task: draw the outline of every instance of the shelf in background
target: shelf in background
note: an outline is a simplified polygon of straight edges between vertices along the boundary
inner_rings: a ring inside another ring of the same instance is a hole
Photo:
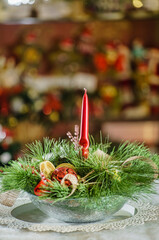
[[[109,22],[126,21],[138,21],[155,20],[159,20],[159,16],[155,16],[157,17],[138,18],[135,18],[127,17],[120,19],[105,19],[93,18],[86,21],[86,20],[81,21],[83,20],[66,19],[62,19],[44,20],[36,18],[26,18],[18,20],[14,19],[12,19],[4,21],[0,21],[0,25],[31,25],[40,24],[57,23],[67,23],[84,24],[94,22]]]

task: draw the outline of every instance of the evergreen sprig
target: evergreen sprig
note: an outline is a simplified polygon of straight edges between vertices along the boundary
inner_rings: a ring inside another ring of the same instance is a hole
[[[151,159],[159,168],[159,154],[152,154],[147,147],[142,144],[125,142],[120,144],[119,148],[111,148],[111,143],[107,140],[98,144],[90,137],[89,157],[85,160],[82,156],[80,148],[75,150],[73,144],[65,140],[57,140],[45,138],[43,142],[36,141],[31,144],[26,145],[26,149],[23,157],[10,163],[10,166],[3,169],[2,187],[0,191],[5,191],[13,189],[24,190],[30,193],[34,194],[34,189],[41,180],[40,169],[40,163],[46,160],[48,160],[53,163],[55,167],[62,163],[69,163],[73,165],[77,174],[79,177],[77,189],[71,197],[72,198],[92,198],[97,200],[101,197],[118,195],[131,198],[135,198],[139,194],[153,192],[154,168],[146,162],[137,159],[123,166],[123,163],[129,158],[135,156],[140,156]],[[66,198],[71,193],[71,187],[64,187],[56,180],[52,181],[50,179],[51,185],[47,184],[43,186],[43,190],[47,190],[47,193],[40,198],[47,199],[57,200]],[[108,155],[104,156],[99,156],[96,153],[97,149]]]

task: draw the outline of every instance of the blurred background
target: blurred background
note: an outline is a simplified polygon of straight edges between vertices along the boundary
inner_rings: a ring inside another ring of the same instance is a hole
[[[108,136],[115,145],[124,140],[144,142],[154,152],[159,152],[159,0],[54,0],[0,0],[0,7],[0,165],[7,164],[11,159],[15,159],[20,156],[25,144],[37,139],[41,139],[46,136],[57,138],[65,138],[68,131],[74,132],[74,125],[80,125],[81,104],[84,86],[88,90],[90,115],[90,127],[89,131],[98,142],[101,129],[103,137]]]

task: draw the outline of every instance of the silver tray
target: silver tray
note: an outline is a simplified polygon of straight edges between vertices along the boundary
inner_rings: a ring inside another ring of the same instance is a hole
[[[92,232],[104,230],[109,230],[122,229],[126,227],[126,226],[143,224],[144,222],[153,220],[157,220],[159,213],[159,206],[154,206],[148,203],[145,203],[141,201],[137,202],[129,202],[126,204],[116,213],[108,220],[99,221],[94,223],[79,224],[73,223],[66,223],[55,219],[48,216],[42,212],[31,203],[29,199],[20,198],[12,208],[0,205],[0,224],[4,224],[10,227],[21,229],[27,229],[31,231],[45,231],[66,232],[83,231],[88,232]]]

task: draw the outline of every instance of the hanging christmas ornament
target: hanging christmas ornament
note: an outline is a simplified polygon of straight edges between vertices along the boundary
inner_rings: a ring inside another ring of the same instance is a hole
[[[56,179],[57,181],[61,183],[61,180],[63,184],[63,181],[65,185],[68,186],[72,185],[72,182],[68,179],[65,178],[65,180],[63,180],[64,177],[69,174],[70,175],[74,176],[78,179],[76,172],[71,168],[65,167],[58,167],[60,168],[56,168],[54,172],[52,174],[51,178],[52,180]]]
[[[44,161],[40,163],[40,172],[42,172],[44,174],[45,178],[51,177],[51,176],[55,169],[54,165],[49,161]]]

